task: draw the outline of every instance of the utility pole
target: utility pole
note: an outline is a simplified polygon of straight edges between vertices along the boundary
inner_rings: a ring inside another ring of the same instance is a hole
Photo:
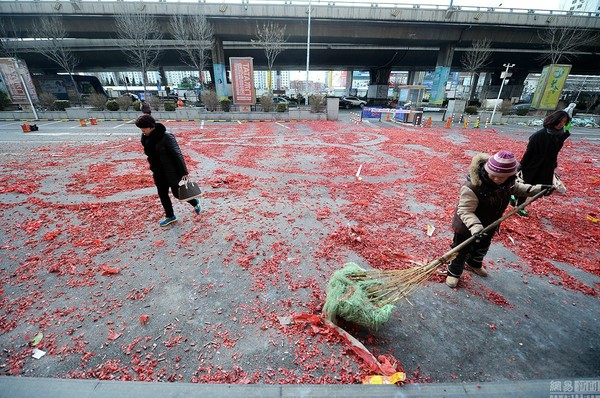
[[[495,102],[492,114],[490,119],[490,123],[493,124],[494,116],[496,111],[497,105],[501,95],[503,87],[508,76],[510,78],[509,69],[515,66],[515,64],[513,64],[508,63],[502,65],[506,68],[505,73],[504,71],[502,81],[499,91],[496,102]]]
[[[311,0],[309,0],[308,15],[308,20],[307,43],[307,47],[306,70],[306,88],[305,105],[309,105],[309,74],[310,52],[310,47],[311,25],[311,11],[312,5]]]

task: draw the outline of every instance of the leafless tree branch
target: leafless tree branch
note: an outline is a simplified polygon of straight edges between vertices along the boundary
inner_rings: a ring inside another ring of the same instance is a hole
[[[272,22],[264,23],[261,27],[257,25],[257,32],[256,39],[251,41],[255,47],[263,48],[267,58],[268,70],[271,71],[276,58],[280,53],[284,51],[284,44],[287,40],[286,33],[286,25],[280,26]]]
[[[460,61],[467,71],[471,73],[471,84],[469,90],[469,101],[475,92],[475,85],[474,81],[477,73],[491,62],[492,51],[491,50],[491,40],[486,38],[473,42],[471,47],[464,53]]]
[[[467,71],[472,72],[477,72],[490,63],[492,54],[491,47],[491,40],[484,38],[485,39],[474,41],[471,47],[464,53],[461,59],[461,63]]]
[[[43,55],[60,66],[63,70],[69,74],[79,100],[81,99],[77,83],[75,81],[73,75],[76,67],[79,63],[79,59],[74,55],[67,43],[68,39],[66,30],[63,25],[62,18],[58,16],[41,17],[37,25],[37,31],[30,33],[34,40],[41,41],[42,45],[38,46],[37,50]]]
[[[13,19],[0,19],[0,50],[2,55],[8,57],[17,58],[20,49],[18,45],[22,40],[19,34]]]
[[[584,29],[568,26],[562,26],[543,30],[538,32],[538,36],[542,42],[546,45],[547,49],[546,53],[540,56],[540,60],[545,63],[557,64],[561,62],[569,62],[577,56],[574,52],[581,47],[586,45],[598,39],[598,36],[591,33],[589,29]]]
[[[122,40],[119,40],[121,50],[126,56],[130,64],[139,68],[142,73],[142,77],[145,96],[146,97],[146,88],[148,81],[147,72],[155,67],[160,51],[160,46],[159,41],[162,37],[158,23],[154,17],[132,5],[127,5],[122,12],[116,15],[115,20],[117,37]]]
[[[198,70],[201,83],[203,81],[202,72],[206,67],[210,58],[214,40],[214,29],[204,14],[198,14],[189,16],[175,15],[171,17],[170,24],[173,37],[177,41],[178,49],[182,57],[182,60],[185,64]]]

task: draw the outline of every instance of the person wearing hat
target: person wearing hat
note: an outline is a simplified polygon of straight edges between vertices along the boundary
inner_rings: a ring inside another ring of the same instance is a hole
[[[137,118],[135,124],[142,131],[141,142],[148,160],[155,184],[157,188],[159,198],[164,209],[165,217],[159,224],[162,228],[177,221],[169,194],[169,188],[175,198],[179,198],[179,183],[183,177],[187,177],[188,173],[186,164],[175,137],[170,133],[166,132],[165,126],[161,123],[157,123],[153,117],[147,114],[143,114]],[[201,210],[199,199],[193,199],[187,202],[194,207],[195,213],[199,214]]]
[[[480,236],[472,244],[462,249],[447,267],[446,284],[452,288],[456,288],[466,263],[473,272],[480,276],[485,277],[489,274],[483,266],[483,260],[490,246],[492,238],[499,226],[485,234],[480,234],[484,228],[501,218],[510,201],[511,194],[516,194],[524,196],[532,196],[544,190],[548,189],[548,194],[552,192],[551,186],[545,185],[533,185],[521,184],[516,181],[517,164],[514,153],[502,150],[491,157],[485,153],[481,153],[474,156],[470,165],[467,180],[461,188],[459,200],[453,216],[452,225],[454,236],[451,247],[455,247],[473,236]]]
[[[543,122],[543,128],[530,136],[526,150],[520,162],[519,169],[522,173],[523,181],[528,184],[553,184],[554,178],[554,173],[557,166],[558,155],[566,139],[571,135],[566,126],[570,124],[572,117],[570,112],[574,106],[565,110],[560,110],[553,113],[546,117]],[[511,202],[516,207],[523,203],[526,199],[521,196],[515,195]],[[523,208],[518,214],[527,218],[528,213]]]

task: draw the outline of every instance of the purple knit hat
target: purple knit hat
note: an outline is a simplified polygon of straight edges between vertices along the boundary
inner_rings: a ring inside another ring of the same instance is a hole
[[[494,155],[493,157],[490,157],[484,166],[485,169],[490,176],[503,177],[509,177],[515,175],[517,171],[517,162],[515,156],[512,152],[502,150]]]

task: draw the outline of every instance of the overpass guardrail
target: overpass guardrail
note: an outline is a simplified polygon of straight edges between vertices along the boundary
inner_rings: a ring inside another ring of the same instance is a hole
[[[110,3],[163,4],[206,4],[227,6],[228,5],[292,5],[297,6],[304,5],[316,8],[325,7],[351,7],[374,8],[390,8],[399,10],[406,9],[435,10],[444,11],[448,10],[457,11],[482,12],[528,14],[540,14],[562,16],[600,17],[600,12],[573,11],[550,9],[519,8],[496,6],[487,6],[467,4],[460,4],[449,1],[432,2],[431,4],[400,3],[393,0],[380,0],[376,2],[356,0],[330,1],[313,0],[120,0],[116,1],[86,0],[51,1],[29,0],[0,0],[0,3],[54,3],[76,3],[101,3],[106,4]]]

